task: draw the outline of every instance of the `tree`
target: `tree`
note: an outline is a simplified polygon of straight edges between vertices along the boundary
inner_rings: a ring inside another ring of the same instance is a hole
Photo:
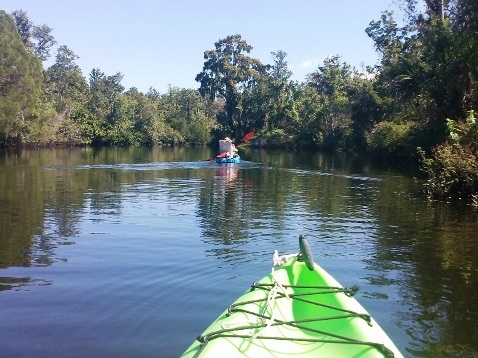
[[[298,89],[297,99],[295,101],[295,109],[297,112],[297,116],[301,120],[293,126],[290,127],[289,133],[293,133],[296,139],[297,144],[303,146],[318,146],[322,144],[323,140],[323,131],[320,123],[320,119],[322,108],[322,102],[321,97],[317,90],[311,86],[304,84],[302,84]]]
[[[89,95],[89,89],[86,81],[79,67],[75,61],[78,57],[66,46],[60,46],[57,51],[55,63],[45,71],[44,93],[53,105],[56,113],[55,118],[50,120],[50,127],[56,129],[55,140],[60,142],[77,143],[88,143],[90,139],[86,133],[88,132],[86,128],[89,120],[89,115],[85,109]]]
[[[425,7],[419,7],[415,0],[402,0],[406,6],[407,22],[402,28],[398,27],[391,13],[384,13],[380,21],[371,23],[366,31],[374,41],[377,49],[382,55],[376,83],[377,91],[388,105],[384,107],[384,115],[388,121],[395,122],[399,125],[413,121],[416,125],[407,125],[411,130],[409,134],[410,141],[429,149],[446,140],[446,118],[465,118],[467,112],[478,105],[478,41],[476,34],[478,27],[478,13],[476,0],[428,0],[424,2]]]
[[[345,142],[350,134],[351,114],[351,107],[349,99],[349,92],[351,87],[352,77],[352,71],[350,66],[345,63],[340,63],[340,57],[337,56],[325,58],[323,66],[319,66],[317,70],[308,76],[308,82],[310,86],[316,89],[320,96],[321,100],[321,108],[319,122],[319,128],[322,135],[321,144],[328,147],[345,148]]]
[[[282,141],[286,138],[281,134],[279,140],[276,135],[288,127],[292,122],[296,121],[296,117],[292,115],[293,111],[294,101],[293,97],[294,91],[294,84],[288,80],[292,74],[288,68],[288,64],[286,60],[287,54],[283,51],[271,52],[274,64],[265,66],[267,71],[256,79],[255,84],[245,89],[242,95],[243,123],[244,127],[248,130],[257,130],[262,131],[263,136],[271,132],[275,131],[273,142],[276,144],[285,145]],[[267,135],[268,143],[271,136]]]
[[[35,54],[43,61],[47,60],[50,56],[50,51],[49,53],[51,47],[56,44],[56,42],[51,34],[52,29],[46,25],[40,25],[33,28],[32,36],[36,41],[35,50]]]
[[[365,151],[367,148],[367,136],[373,128],[375,124],[379,122],[383,119],[384,110],[383,100],[374,87],[375,81],[372,74],[367,73],[365,74],[355,72],[352,79],[351,85],[348,91],[348,96],[350,104],[351,116],[351,135],[348,147],[358,151]]]
[[[282,127],[292,120],[289,115],[291,113],[290,110],[293,105],[293,87],[289,80],[292,74],[292,73],[288,68],[288,64],[286,60],[287,55],[284,51],[280,50],[272,53],[274,63],[270,68],[270,79],[267,79],[270,87],[270,103],[269,110],[267,114],[268,126],[269,130],[273,130],[277,126]]]
[[[35,26],[28,18],[27,12],[20,10],[12,12],[18,32],[27,50],[28,50],[34,53],[43,61],[47,60],[50,56],[49,52],[52,46],[56,44],[56,42],[51,34],[52,28],[46,25]]]
[[[42,72],[41,63],[36,56],[27,51],[17,30],[13,19],[2,10],[0,10],[0,49],[0,142],[16,141],[20,140],[24,129],[26,120],[32,115],[42,86]]]
[[[202,97],[197,90],[183,89],[169,87],[169,92],[161,97],[160,104],[160,112],[164,117],[167,124],[174,130],[181,134],[183,142],[191,144],[208,144],[211,140],[211,131],[215,128],[216,122],[211,107],[211,100],[206,97]]]
[[[29,19],[26,12],[22,10],[18,10],[11,13],[15,21],[15,25],[22,41],[26,49],[33,51],[34,47],[33,43],[31,41],[33,24]]]
[[[285,60],[288,55],[287,53],[281,50],[271,53],[274,61],[274,65],[270,67],[270,74],[273,79],[280,81],[288,81],[291,76],[292,76],[292,72],[288,68],[288,62]]]
[[[68,117],[72,111],[80,106],[84,106],[88,92],[88,86],[79,67],[75,61],[78,57],[66,46],[60,46],[57,51],[56,62],[45,71],[45,83],[46,90],[54,100],[58,112]]]
[[[94,143],[110,143],[115,136],[114,131],[119,128],[118,124],[120,119],[118,110],[120,105],[119,96],[123,93],[124,88],[121,84],[123,75],[119,72],[111,76],[106,75],[98,69],[93,69],[90,74],[89,84],[90,94],[90,99],[88,104],[88,108],[93,115],[94,121],[91,125],[91,133]]]
[[[243,40],[240,35],[236,34],[225,38],[215,43],[215,50],[205,51],[204,56],[205,62],[203,67],[203,71],[196,76],[196,81],[200,83],[200,93],[204,96],[209,96],[213,101],[219,97],[223,98],[225,102],[225,118],[218,117],[219,124],[222,126],[222,131],[229,132],[236,136],[240,136],[246,129],[242,122],[242,114],[243,108],[241,104],[241,96],[244,89],[252,87],[257,84],[258,77],[265,73],[266,67],[258,60],[247,56],[243,53],[250,53],[252,47]]]

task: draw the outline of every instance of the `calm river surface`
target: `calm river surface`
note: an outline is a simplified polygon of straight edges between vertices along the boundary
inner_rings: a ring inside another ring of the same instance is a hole
[[[411,175],[377,167],[363,159],[347,154],[327,155],[241,150],[244,161],[238,165],[223,166],[204,160],[214,154],[208,149],[110,148],[106,149],[75,148],[13,151],[0,151],[0,357],[178,357],[202,330],[255,281],[270,272],[274,250],[284,253],[298,252],[298,234],[307,235],[315,260],[345,286],[360,286],[356,298],[376,319],[407,357],[478,357],[478,213],[467,206],[447,206],[426,202],[418,193],[419,186]]]

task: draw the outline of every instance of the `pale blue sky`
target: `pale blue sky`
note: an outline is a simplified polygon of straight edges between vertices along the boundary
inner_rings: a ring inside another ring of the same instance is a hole
[[[0,0],[0,8],[8,13],[21,9],[26,11],[31,21],[36,25],[45,24],[53,28],[53,35],[59,45],[67,45],[80,59],[76,60],[86,79],[93,68],[98,68],[108,76],[120,71],[124,76],[122,83],[127,89],[133,86],[144,92],[152,87],[164,94],[170,86],[182,88],[199,88],[195,78],[202,69],[204,51],[214,49],[214,43],[230,35],[239,34],[253,49],[249,55],[266,64],[273,64],[271,52],[281,50],[288,54],[286,59],[293,74],[292,79],[301,82],[305,80],[306,75],[316,70],[326,56],[339,55],[343,61],[359,69],[364,65],[374,65],[379,57],[374,49],[372,40],[366,35],[365,30],[370,21],[379,19],[384,10],[396,10],[393,0],[191,0],[137,0],[133,1],[81,0]],[[52,59],[56,52],[52,51]]]

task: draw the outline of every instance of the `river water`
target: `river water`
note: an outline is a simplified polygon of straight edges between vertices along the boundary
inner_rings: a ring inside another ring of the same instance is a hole
[[[382,326],[406,357],[478,357],[478,212],[465,205],[446,205],[428,202],[419,194],[420,183],[409,173],[375,165],[366,159],[348,154],[297,153],[242,149],[243,162],[237,165],[220,165],[204,160],[214,155],[209,149],[107,148],[74,148],[10,151],[0,152],[0,357],[178,357],[221,311],[253,283],[270,271],[274,249],[284,254],[298,252],[298,234],[307,236],[316,261],[346,287],[358,286],[357,299]]]

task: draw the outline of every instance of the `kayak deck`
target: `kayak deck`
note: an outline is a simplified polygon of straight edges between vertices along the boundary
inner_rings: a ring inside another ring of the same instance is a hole
[[[253,285],[216,319],[186,351],[182,357],[294,357],[403,357],[386,334],[366,311],[352,296],[354,292],[339,285],[337,281],[315,263],[301,261],[301,255],[288,255],[287,259],[277,258],[282,263],[278,268]]]

